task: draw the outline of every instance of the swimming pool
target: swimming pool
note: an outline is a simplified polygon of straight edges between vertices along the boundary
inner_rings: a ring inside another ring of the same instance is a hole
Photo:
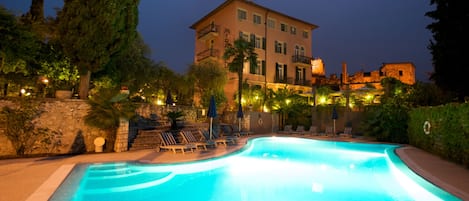
[[[136,163],[130,162],[120,163],[85,164],[76,166],[50,200],[77,200],[190,200],[203,201],[214,200],[232,201],[267,200],[272,201],[283,200],[381,200],[460,200],[423,179],[411,171],[394,153],[396,145],[336,142],[287,137],[263,137],[249,140],[246,146],[238,152],[223,157],[193,162],[161,165]]]

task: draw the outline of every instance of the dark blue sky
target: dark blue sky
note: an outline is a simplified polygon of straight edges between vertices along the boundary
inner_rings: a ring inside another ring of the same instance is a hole
[[[376,70],[384,63],[412,61],[416,67],[416,76],[418,80],[427,81],[427,73],[432,71],[431,55],[427,47],[431,38],[431,32],[425,28],[432,20],[424,16],[427,11],[435,10],[430,5],[430,0],[291,0],[253,0],[258,4],[319,26],[312,34],[313,57],[318,57],[324,60],[327,75],[334,73],[340,74],[342,62],[346,62],[350,73]],[[139,8],[140,16],[138,30],[143,35],[145,42],[152,48],[152,59],[157,62],[162,61],[170,68],[179,73],[185,73],[194,57],[194,31],[188,27],[225,1],[223,0],[141,0]],[[21,14],[28,10],[31,0],[0,0],[0,4],[17,14]],[[62,0],[45,0],[46,14],[52,15],[56,12],[52,8],[62,6]]]

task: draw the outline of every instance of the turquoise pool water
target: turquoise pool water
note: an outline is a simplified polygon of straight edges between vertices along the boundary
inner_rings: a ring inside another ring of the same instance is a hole
[[[246,146],[238,152],[219,158],[194,162],[162,165],[127,162],[77,165],[50,200],[74,200],[78,201],[127,200],[138,201],[148,200],[237,201],[336,200],[355,200],[360,201],[375,200],[385,201],[390,200],[459,200],[459,199],[428,182],[411,171],[394,153],[395,145],[336,142],[284,137],[263,137],[249,140]]]

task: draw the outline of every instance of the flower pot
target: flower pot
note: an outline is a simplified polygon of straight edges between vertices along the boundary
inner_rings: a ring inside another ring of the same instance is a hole
[[[59,99],[71,99],[72,95],[72,91],[70,90],[56,90],[55,95],[56,98]]]

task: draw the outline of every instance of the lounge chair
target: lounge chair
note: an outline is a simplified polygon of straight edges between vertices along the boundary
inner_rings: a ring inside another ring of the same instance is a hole
[[[237,140],[237,137],[235,136],[226,136],[220,137],[217,132],[213,132],[212,135],[212,139],[215,143],[215,145],[221,144],[225,146],[225,147],[229,144],[236,144]],[[210,139],[210,136],[209,131],[205,130],[198,130],[205,139]]]
[[[314,136],[319,135],[319,133],[317,131],[317,127],[315,126],[310,126],[309,131],[308,129],[308,133]]]
[[[352,136],[352,127],[345,127],[344,130],[344,132],[339,134],[340,138],[341,137],[351,138]]]
[[[333,127],[331,126],[327,126],[329,127],[326,127],[325,133],[320,134],[323,135],[331,137],[335,136],[334,132],[333,131]]]
[[[286,125],[285,124],[284,129],[283,131],[279,131],[276,133],[283,134],[291,134],[293,132],[292,127],[292,125]]]
[[[302,135],[307,133],[305,129],[304,130],[304,126],[300,125],[298,125],[296,129],[297,130],[295,130],[290,133],[295,134],[300,134]]]
[[[197,149],[200,147],[204,149],[205,150],[207,150],[207,146],[214,145],[214,143],[213,141],[201,140],[197,140],[195,136],[193,135],[192,131],[188,130],[183,130],[185,131],[181,131],[180,133],[183,138],[183,139],[187,144],[191,144],[194,145]]]
[[[239,137],[243,136],[247,136],[251,134],[252,134],[252,132],[244,130],[243,129],[239,130],[238,126],[231,125],[230,128],[231,126],[232,132],[233,134]]]
[[[161,140],[161,144],[159,147],[160,150],[163,149],[174,151],[172,152],[175,153],[179,150],[184,154],[185,154],[185,150],[188,150],[192,152],[196,147],[192,144],[181,144],[177,143],[174,137],[171,132],[162,132],[158,134]]]

